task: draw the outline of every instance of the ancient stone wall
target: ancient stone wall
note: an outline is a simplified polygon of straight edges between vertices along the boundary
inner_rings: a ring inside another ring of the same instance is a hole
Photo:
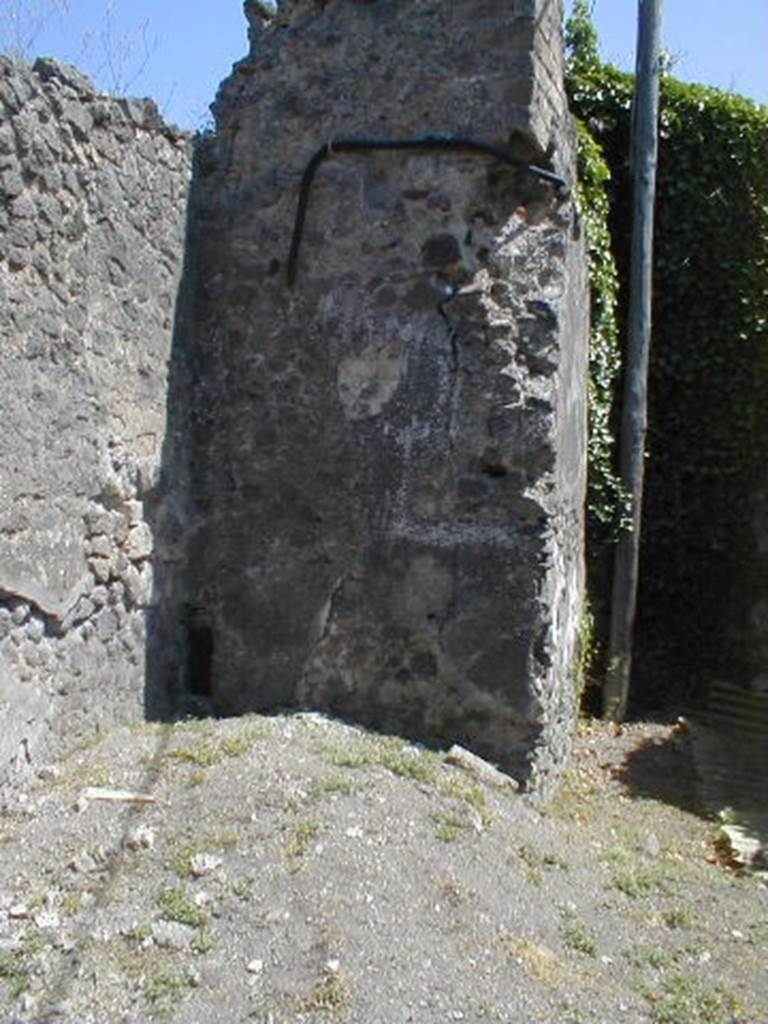
[[[201,159],[194,227],[196,315],[187,341],[197,374],[192,403],[194,531],[182,588],[198,655],[187,664],[187,684],[225,713],[305,704],[425,740],[463,742],[535,784],[553,777],[567,750],[575,711],[575,666],[581,617],[586,367],[585,271],[578,219],[571,197],[527,171],[479,153],[446,151],[331,153],[314,178],[292,289],[285,268],[303,169],[316,148],[337,137],[404,139],[439,133],[513,147],[518,156],[572,179],[574,141],[562,86],[561,6],[553,0],[339,0],[326,4],[293,0],[269,22],[260,4],[249,4],[252,51],[223,85],[215,105],[216,131]]]
[[[51,750],[75,743],[83,731],[143,713],[147,619],[158,587],[153,578],[153,530],[158,513],[160,458],[165,432],[167,371],[184,240],[186,199],[191,167],[189,140],[164,124],[150,101],[116,100],[95,93],[87,80],[71,67],[41,59],[32,68],[0,58],[0,379],[3,427],[0,463],[0,778],[44,759]]]

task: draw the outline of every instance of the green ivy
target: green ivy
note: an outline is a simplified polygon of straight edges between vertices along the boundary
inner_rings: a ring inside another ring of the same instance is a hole
[[[578,124],[578,202],[586,233],[588,262],[591,292],[590,311],[591,324],[589,359],[589,483],[588,512],[593,521],[591,530],[604,540],[612,539],[625,523],[627,501],[613,467],[615,443],[612,425],[616,383],[620,368],[617,314],[619,279],[612,248],[608,220],[610,210],[606,188],[611,175],[601,149],[584,124]]]
[[[768,109],[743,98],[664,76],[662,84],[654,278],[653,331],[650,368],[648,454],[641,559],[641,582],[633,686],[645,705],[698,695],[713,677],[743,682],[768,665],[768,650],[761,650],[750,634],[750,615],[768,580],[768,560],[757,552],[753,533],[754,495],[760,484],[768,491],[768,202]],[[622,525],[622,494],[613,475],[615,448],[612,431],[619,383],[619,342],[625,323],[631,219],[628,159],[633,77],[601,62],[589,3],[579,0],[567,29],[569,49],[568,87],[572,108],[580,122],[580,195],[588,236],[592,298],[589,533],[592,558],[591,598],[596,609],[605,606],[609,579],[605,567],[616,528]]]

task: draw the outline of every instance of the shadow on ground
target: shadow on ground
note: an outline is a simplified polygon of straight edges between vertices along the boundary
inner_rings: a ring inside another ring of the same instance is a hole
[[[689,732],[673,721],[663,735],[645,738],[635,747],[627,752],[622,762],[615,770],[615,776],[633,797],[659,801],[705,818],[709,815],[701,799],[694,756]]]

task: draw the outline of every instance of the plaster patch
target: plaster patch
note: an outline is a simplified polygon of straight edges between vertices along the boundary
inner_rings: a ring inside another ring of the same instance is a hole
[[[398,389],[401,381],[403,368],[402,349],[398,340],[391,339],[370,344],[359,354],[343,357],[340,361],[337,374],[337,391],[347,416],[351,421],[379,415]]]

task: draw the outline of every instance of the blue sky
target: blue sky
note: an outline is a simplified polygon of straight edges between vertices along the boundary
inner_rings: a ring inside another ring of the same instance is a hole
[[[768,0],[663,0],[663,48],[676,58],[673,74],[686,81],[700,82],[743,94],[768,105]],[[637,0],[595,0],[594,15],[604,59],[628,70],[633,70],[638,6]],[[566,0],[567,11],[572,7],[571,0]]]
[[[167,118],[191,129],[203,125],[219,82],[247,51],[246,23],[238,0],[69,0],[67,15],[50,17],[35,39],[34,52],[67,58],[88,71],[100,88],[111,89],[115,85],[131,94],[155,98]],[[703,82],[742,93],[768,104],[768,3],[764,0],[666,0],[664,16],[664,47],[678,58],[674,73],[687,80]],[[595,15],[604,57],[623,67],[632,68],[638,0],[596,0]],[[39,10],[60,0],[0,0],[0,18],[4,9],[22,7],[24,2]]]

